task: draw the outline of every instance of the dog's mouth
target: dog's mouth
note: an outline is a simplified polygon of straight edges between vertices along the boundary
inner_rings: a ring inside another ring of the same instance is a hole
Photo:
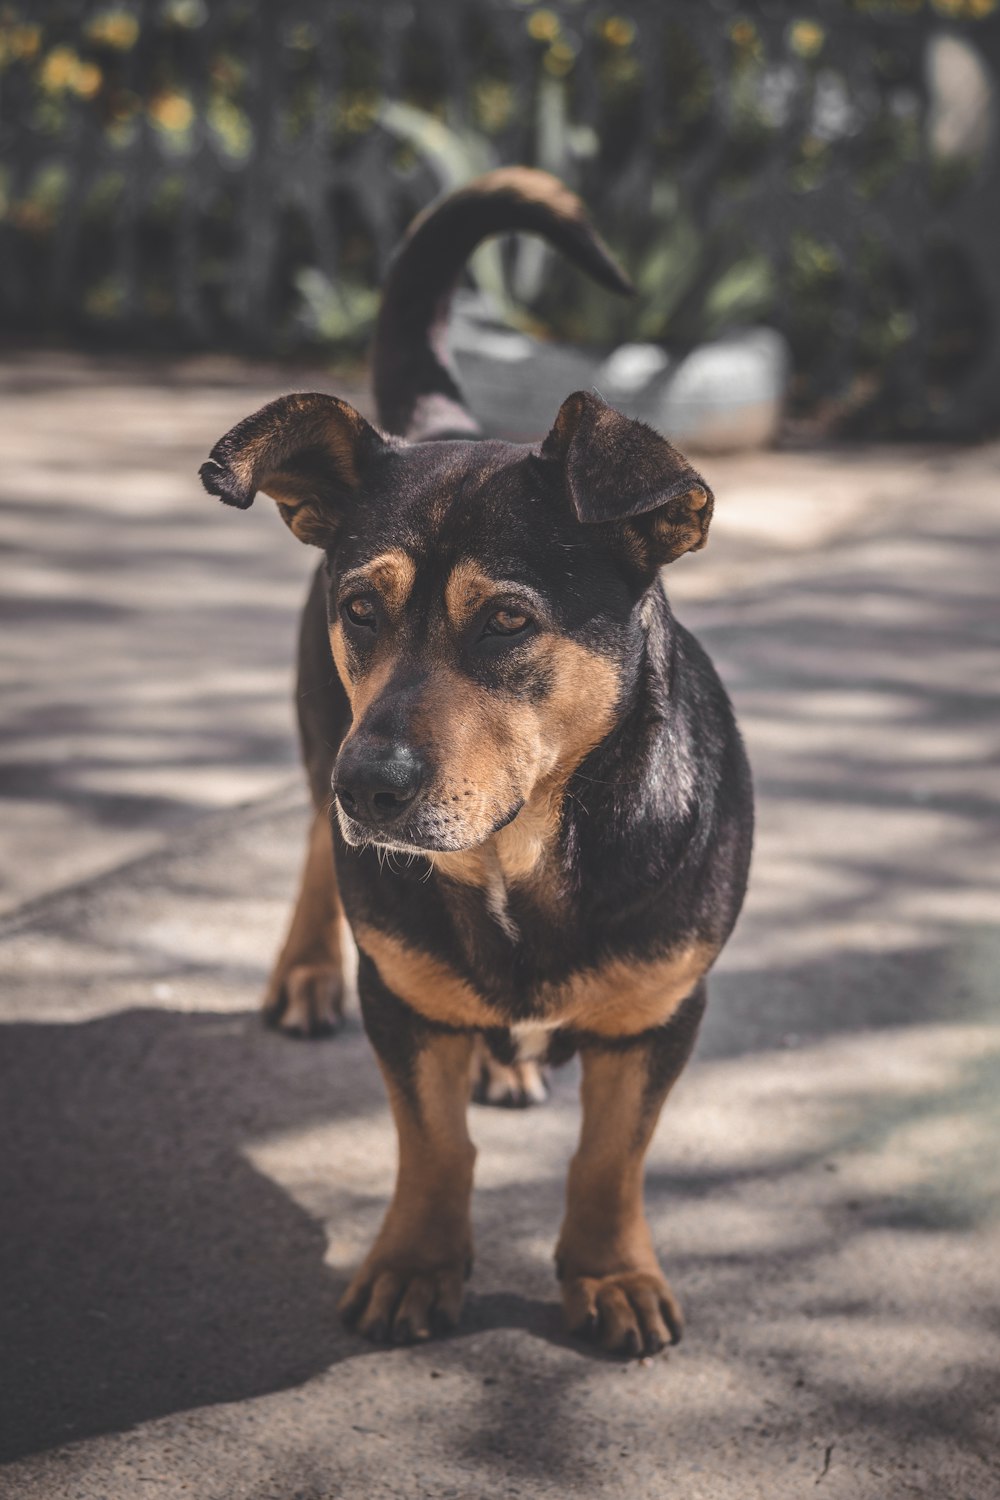
[[[459,853],[474,849],[485,843],[515,820],[525,805],[522,798],[509,810],[497,818],[487,830],[474,835],[463,829],[446,810],[432,808],[420,810],[415,818],[403,820],[400,824],[383,827],[366,823],[347,813],[338,800],[334,804],[338,824],[345,842],[351,847],[360,849],[371,847],[383,852],[416,858],[441,853]]]

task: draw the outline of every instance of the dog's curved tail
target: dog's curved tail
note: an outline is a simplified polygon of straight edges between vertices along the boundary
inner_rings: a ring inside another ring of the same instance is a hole
[[[413,221],[392,263],[384,289],[374,346],[374,380],[378,419],[385,429],[413,440],[478,435],[478,424],[465,407],[453,374],[446,343],[448,313],[454,286],[468,256],[482,240],[497,234],[520,231],[541,235],[603,286],[628,295],[634,289],[589,221],[581,201],[550,173],[519,167],[498,170],[479,178],[427,209]]]

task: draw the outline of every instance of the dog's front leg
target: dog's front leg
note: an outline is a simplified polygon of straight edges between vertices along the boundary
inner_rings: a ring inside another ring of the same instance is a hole
[[[263,1001],[264,1018],[272,1025],[293,1036],[315,1037],[330,1034],[342,1018],[344,985],[341,940],[341,908],[334,863],[330,822],[327,810],[318,810],[313,818],[298,898],[287,937],[272,972]]]
[[[409,1342],[445,1332],[456,1325],[472,1257],[470,1202],[475,1152],[466,1127],[473,1035],[432,1026],[385,989],[363,964],[360,985],[363,1018],[385,1079],[398,1135],[399,1150],[397,1178],[393,1199],[372,1249],[341,1300],[340,1311],[345,1322],[373,1341]]]
[[[601,1043],[593,1039],[581,1049],[583,1120],[579,1145],[568,1174],[566,1211],[555,1256],[569,1330],[593,1339],[609,1351],[633,1356],[654,1352],[680,1339],[683,1323],[679,1305],[659,1267],[643,1205],[643,1161],[664,1100],[691,1053],[705,1001],[704,987],[699,985],[666,1025],[630,1038]]]

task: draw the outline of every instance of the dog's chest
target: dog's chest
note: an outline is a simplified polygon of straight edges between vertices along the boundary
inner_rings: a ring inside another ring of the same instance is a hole
[[[547,1055],[553,1034],[569,1028],[613,1037],[662,1024],[698,982],[714,958],[715,948],[687,935],[673,935],[668,945],[637,954],[634,950],[617,953],[608,933],[567,894],[557,903],[550,887],[541,901],[532,898],[530,888],[514,885],[501,890],[483,890],[478,910],[474,898],[466,897],[465,921],[456,923],[463,966],[476,993],[510,1034],[517,1060],[542,1060]]]
[[[699,980],[713,959],[716,948],[693,939],[688,922],[666,922],[655,903],[636,924],[613,923],[614,932],[589,908],[571,880],[462,880],[432,870],[424,877],[401,882],[363,856],[351,862],[362,880],[344,880],[345,903],[360,949],[372,959],[385,986],[426,1019],[451,1027],[510,1033],[517,1041],[518,1054],[538,1055],[550,1034],[566,1029],[610,1037],[633,1034],[664,1023]]]
[[[443,891],[455,939],[456,957],[481,993],[499,1005],[507,1016],[531,1021],[542,1018],[557,996],[559,975],[588,957],[576,903],[553,885],[506,881],[498,866],[494,866],[480,886],[458,888],[447,882]]]
[[[432,952],[417,939],[410,942],[377,926],[365,924],[355,929],[360,949],[374,962],[384,986],[431,1022],[460,1029],[508,1032],[518,1039],[518,1049],[541,1048],[543,1033],[569,1030],[606,1038],[637,1034],[665,1023],[702,977],[715,956],[716,948],[692,938],[655,953],[603,953],[599,959],[572,961],[559,972],[544,972],[542,954],[526,959],[512,943],[506,957]]]

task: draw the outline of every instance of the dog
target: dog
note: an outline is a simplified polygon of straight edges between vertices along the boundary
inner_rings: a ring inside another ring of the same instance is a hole
[[[272,497],[293,534],[323,552],[302,617],[297,691],[302,745],[315,811],[297,908],[267,993],[266,1012],[301,1030],[329,1029],[341,1011],[341,910],[357,941],[361,1014],[386,1084],[399,1140],[398,1180],[380,1234],[340,1301],[343,1319],[372,1341],[417,1341],[455,1327],[471,1262],[470,1203],[475,1152],[465,1122],[477,1045],[507,1069],[581,1057],[582,1130],[570,1168],[556,1263],[567,1326],[620,1356],[650,1354],[681,1337],[682,1311],[657,1261],[643,1207],[643,1159],[664,1100],[690,1055],[706,1000],[706,976],[735,924],[747,883],[753,820],[750,770],[728,698],[705,651],[671,614],[659,570],[705,544],[714,502],[708,483],[664,437],[582,390],[566,397],[544,442],[529,447],[486,438],[463,404],[444,344],[450,295],[467,257],[484,236],[517,231],[537,233],[613,292],[631,288],[570,190],[544,172],[514,167],[484,176],[414,221],[387,275],[373,352],[378,428],[332,394],[288,394],[245,419],[219,441],[199,473],[208,492],[243,510],[260,490]]]

